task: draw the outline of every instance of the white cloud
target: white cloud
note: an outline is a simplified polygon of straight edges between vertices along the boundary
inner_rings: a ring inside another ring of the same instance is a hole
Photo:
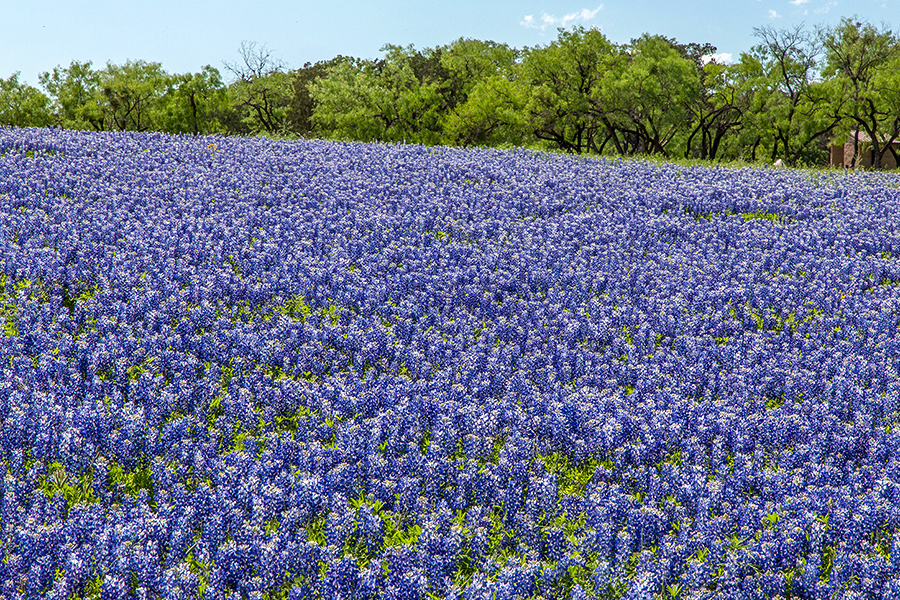
[[[782,17],[774,10],[769,8],[768,12],[768,16],[770,19],[774,19]]]
[[[815,13],[820,14],[826,14],[829,12],[830,8],[837,5],[836,1],[829,2],[823,7],[818,8],[814,10]]]
[[[806,4],[811,0],[790,0],[789,3],[796,6],[800,6],[804,4]]]
[[[705,64],[714,61],[719,64],[727,64],[732,62],[733,55],[730,53],[717,53],[715,54],[705,55],[701,57],[701,61]]]
[[[594,9],[583,9],[577,12],[570,13],[560,17],[550,15],[544,12],[538,20],[532,15],[526,15],[520,23],[523,27],[539,29],[543,31],[550,27],[560,27],[565,28],[574,23],[590,21],[602,10],[603,4]]]

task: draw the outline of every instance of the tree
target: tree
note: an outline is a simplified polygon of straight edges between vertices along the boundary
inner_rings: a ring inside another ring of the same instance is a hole
[[[486,80],[498,77],[510,80],[515,78],[515,70],[519,52],[505,44],[461,38],[448,45],[440,48],[439,59],[445,75],[445,85],[442,90],[447,108],[452,110],[466,101],[475,88]]]
[[[664,38],[686,59],[692,62],[697,72],[699,83],[698,92],[687,99],[686,108],[691,116],[691,128],[684,143],[686,159],[692,156],[703,159],[716,160],[723,142],[728,134],[740,130],[747,101],[746,95],[735,85],[732,76],[732,69],[727,65],[719,63],[714,56],[718,48],[708,43],[693,43],[681,44],[672,39]],[[699,147],[695,147],[695,142],[699,142]]]
[[[900,52],[888,62],[884,64],[883,68],[878,69],[873,79],[873,88],[885,117],[881,122],[884,141],[879,159],[880,164],[886,148],[892,155],[895,165],[900,165],[900,159],[894,142],[900,138]]]
[[[373,65],[366,60],[355,63],[346,63],[335,65],[329,68],[324,76],[316,80],[308,87],[315,106],[311,119],[314,128],[321,135],[335,139],[370,141],[384,139],[386,130],[392,125],[391,103],[377,83]]]
[[[437,145],[442,139],[442,118],[455,100],[448,102],[446,91],[450,73],[442,63],[442,48],[419,50],[410,45],[406,47],[387,45],[380,49],[386,53],[384,59],[376,63],[379,83],[394,100],[396,112],[394,124],[388,131],[387,140]]]
[[[227,93],[218,70],[207,64],[200,72],[177,75],[172,77],[157,119],[161,130],[172,133],[187,133],[202,135],[224,132],[225,128],[221,121],[223,115],[227,110]]]
[[[226,69],[236,78],[229,87],[230,102],[239,115],[238,122],[247,132],[277,134],[285,132],[287,128],[287,117],[293,94],[290,76],[285,72],[285,67],[281,60],[274,58],[269,50],[264,46],[259,46],[254,42],[244,41],[239,51],[240,61],[225,64]]]
[[[819,31],[825,50],[825,75],[833,78],[836,85],[836,101],[840,103],[839,114],[844,118],[845,130],[855,130],[854,141],[854,164],[860,152],[860,130],[866,134],[870,147],[872,167],[879,168],[884,155],[888,151],[894,152],[892,142],[898,138],[898,114],[900,110],[897,103],[896,92],[900,77],[896,70],[896,59],[900,52],[900,43],[890,30],[879,30],[870,24],[844,18],[838,25]]]
[[[76,129],[148,131],[161,129],[163,125],[159,114],[172,79],[158,63],[139,60],[117,65],[109,61],[103,70],[94,70],[91,62],[80,63],[74,61],[66,68],[55,67],[51,74],[46,72],[40,75],[41,83],[51,96],[56,114],[56,124],[66,128]]]
[[[316,104],[312,119],[317,131],[329,137],[365,141],[381,141],[435,144],[441,141],[441,118],[444,111],[444,99],[441,93],[440,63],[431,52],[419,53],[412,47],[404,48],[388,45],[381,50],[388,52],[383,60],[340,64],[331,68],[310,86],[310,92]]]
[[[712,101],[718,106],[732,106],[740,114],[734,117],[738,122],[731,128],[732,135],[719,140],[724,147],[716,153],[721,152],[732,158],[742,158],[756,161],[758,149],[773,145],[775,140],[771,135],[771,129],[765,121],[765,115],[760,115],[761,107],[764,97],[759,91],[764,85],[765,71],[761,62],[749,53],[742,53],[738,62],[725,66],[714,65],[718,81]]]
[[[814,38],[801,24],[791,29],[777,30],[770,27],[754,28],[754,34],[762,41],[753,48],[750,54],[740,56],[746,77],[744,83],[753,87],[753,98],[748,123],[756,136],[756,144],[767,140],[771,145],[771,161],[781,156],[787,164],[796,164],[802,157],[812,162],[821,162],[819,154],[825,147],[817,148],[815,144],[824,141],[840,121],[831,102],[827,85],[817,79],[819,49]]]
[[[92,68],[92,63],[72,61],[67,68],[55,67],[52,72],[44,72],[39,77],[39,81],[51,98],[51,106],[56,116],[56,125],[69,129],[92,129],[100,131],[106,129],[106,122],[102,114],[101,99],[99,95],[100,81],[100,72]]]
[[[742,112],[740,102],[742,98],[729,83],[727,66],[715,60],[716,47],[708,43],[680,43],[675,39],[664,36],[652,36],[667,42],[683,58],[690,61],[696,71],[699,84],[696,92],[688,95],[684,106],[691,118],[691,126],[689,131],[678,131],[680,137],[687,133],[684,143],[686,159],[692,156],[704,159],[715,159],[723,140],[728,133],[740,128]],[[695,141],[699,142],[699,148],[694,147]]]
[[[568,152],[579,154],[588,152],[601,154],[610,140],[621,153],[622,147],[611,119],[613,108],[606,105],[606,98],[597,92],[603,81],[613,81],[623,69],[625,58],[621,51],[598,30],[578,27],[570,31],[560,29],[558,39],[548,46],[526,49],[520,71],[522,80],[530,89],[526,110],[529,127],[534,136]]]
[[[101,109],[107,129],[123,131],[143,131],[160,129],[159,112],[171,81],[170,77],[162,68],[160,62],[128,61],[122,66],[108,63],[106,69],[100,72],[100,85]]]
[[[517,78],[517,60],[519,52],[503,44],[461,38],[442,48],[441,63],[448,75],[448,79],[442,90],[448,111],[443,118],[443,138],[445,142],[462,146],[483,145],[524,144],[527,137],[527,123],[523,116],[528,97],[527,90]]]
[[[50,107],[50,99],[36,88],[18,81],[19,72],[15,72],[7,79],[0,79],[0,125],[9,125],[21,127],[42,127],[49,126],[53,121],[53,117]]]
[[[528,90],[518,81],[508,79],[499,75],[495,75],[489,78],[478,81],[466,96],[466,101],[459,105],[444,119],[444,139],[450,143],[463,146],[478,146],[521,145],[528,141],[527,127],[528,123],[523,113],[528,101]]]
[[[686,106],[692,117],[692,127],[685,144],[685,158],[695,156],[702,159],[716,160],[727,134],[742,129],[744,116],[749,105],[749,96],[733,77],[735,70],[711,59],[702,66],[699,77],[700,82],[699,93],[689,99]],[[694,141],[699,137],[699,148],[694,151]]]
[[[614,77],[606,77],[597,93],[606,100],[607,106],[614,107],[617,127],[623,134],[631,152],[646,154],[658,153],[667,157],[669,143],[685,129],[685,125],[692,120],[688,106],[699,96],[700,78],[693,62],[683,56],[670,40],[659,36],[645,35],[631,42],[628,49],[626,65],[622,72]]]
[[[345,63],[352,64],[354,59],[338,55],[339,56],[329,60],[316,62],[315,64],[307,63],[301,68],[291,72],[291,84],[293,92],[287,116],[288,128],[291,133],[302,136],[306,136],[312,134],[314,130],[313,116],[317,104],[311,92],[311,86],[328,73],[329,69]]]

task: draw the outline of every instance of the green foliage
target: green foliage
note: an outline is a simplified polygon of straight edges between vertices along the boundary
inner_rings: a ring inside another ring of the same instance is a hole
[[[683,56],[671,41],[659,36],[645,35],[629,44],[627,62],[621,74],[613,80],[606,81],[600,92],[610,107],[614,107],[623,142],[629,144],[630,153],[669,155],[669,143],[684,131],[684,126],[690,122],[688,107],[690,100],[698,95],[700,90],[700,77],[694,63]]]
[[[52,72],[44,72],[39,77],[40,82],[51,97],[57,125],[69,129],[89,129],[100,130],[104,129],[105,121],[97,104],[100,85],[100,72],[92,68],[92,62],[80,63],[74,60],[67,68],[55,67]]]
[[[821,38],[825,53],[825,64],[823,72],[831,86],[834,110],[843,122],[837,132],[844,138],[856,130],[863,135],[853,135],[853,156],[848,157],[854,165],[859,164],[866,152],[872,166],[880,167],[887,152],[894,154],[895,162],[898,156],[890,141],[900,138],[900,73],[900,40],[891,30],[880,30],[870,23],[860,23],[856,19],[844,18],[836,25],[821,31]]]
[[[129,366],[126,370],[127,380],[133,382],[138,380],[141,374],[146,373],[151,371],[151,366],[155,359],[154,357],[147,357],[145,360],[138,364]]]
[[[815,325],[821,319],[822,311],[813,307],[809,307],[809,302],[805,305],[797,309],[788,311],[772,309],[754,308],[747,304],[742,307],[742,311],[753,320],[755,332],[771,331],[775,333],[780,333],[784,331],[795,334],[801,326]],[[740,320],[737,309],[733,307],[729,311],[736,320]],[[798,318],[798,311],[802,314],[802,318]]]
[[[386,127],[390,122],[390,114],[386,117],[382,114],[390,110],[386,96],[376,85],[374,74],[360,64],[338,64],[329,69],[326,75],[313,82],[308,89],[315,105],[311,118],[314,130],[323,133],[327,138],[371,141],[384,138]],[[386,102],[383,111],[380,102]]]
[[[231,126],[242,132],[273,135],[287,132],[287,118],[293,93],[291,77],[280,60],[274,58],[265,46],[259,46],[254,42],[242,42],[239,52],[240,60],[232,63],[225,63],[226,68],[236,79],[227,87],[228,102],[234,114]]]
[[[822,581],[828,582],[834,567],[834,561],[837,555],[837,552],[834,546],[829,545],[824,547],[822,553],[820,571],[820,577]]]
[[[743,119],[752,97],[752,91],[739,86],[732,68],[709,58],[715,51],[714,47],[707,45],[689,55],[699,67],[698,71],[700,87],[697,94],[687,99],[686,108],[691,118],[691,129],[684,142],[684,158],[695,157],[706,160],[716,160],[722,151],[727,151],[729,142],[738,135],[743,124]]]
[[[108,477],[107,481],[108,489],[116,496],[128,495],[133,497],[138,495],[142,491],[146,491],[149,495],[150,501],[153,502],[154,488],[151,467],[144,466],[140,466],[132,470],[127,470],[113,461],[108,468]]]
[[[310,93],[316,104],[312,117],[315,130],[336,139],[434,144],[441,142],[441,116],[444,99],[441,92],[442,84],[438,77],[442,71],[437,51],[421,53],[410,47],[385,46],[382,50],[388,53],[383,61],[362,61],[341,63],[328,70],[327,74],[313,83],[310,88]]]
[[[490,41],[483,41],[461,38],[441,48],[438,58],[445,73],[450,95],[454,106],[464,101],[481,82],[497,77],[508,79],[514,78],[517,61],[520,53],[507,45]]]
[[[241,275],[241,270],[240,265],[234,257],[233,255],[229,255],[224,261],[227,262],[235,276],[240,277]]]
[[[744,143],[752,147],[751,156],[755,160],[757,147],[768,147],[771,162],[781,157],[785,163],[793,165],[806,161],[824,162],[824,157],[817,155],[817,142],[824,143],[830,133],[840,121],[832,109],[830,102],[831,93],[826,84],[817,80],[817,61],[818,49],[815,37],[801,26],[788,30],[777,30],[771,27],[755,28],[754,33],[760,41],[749,53],[741,53],[740,62],[733,67],[737,89],[748,91],[751,95],[745,118],[747,129],[744,133]]]
[[[526,50],[520,70],[520,77],[527,85],[530,91],[526,107],[529,128],[534,136],[570,153],[590,153],[602,154],[608,143],[619,144],[619,139],[610,117],[617,108],[606,104],[603,92],[608,84],[617,80],[622,73],[627,58],[624,52],[609,41],[599,30],[576,28],[571,31],[560,30],[558,39],[545,47]],[[616,149],[621,151],[621,146],[617,144]]]
[[[275,306],[275,312],[282,314],[291,318],[305,323],[311,315],[316,314],[321,318],[323,322],[335,325],[340,321],[340,313],[346,309],[332,302],[316,311],[306,303],[304,296],[298,294],[287,299]]]
[[[773,512],[762,517],[762,520],[764,529],[771,530],[776,529],[779,520],[779,516],[777,512]]]
[[[159,108],[158,122],[161,130],[171,133],[189,133],[197,135],[205,135],[226,132],[225,126],[222,121],[226,120],[228,109],[228,92],[217,69],[208,65],[199,72],[172,76],[164,98]]]
[[[18,80],[19,72],[15,72],[7,79],[0,79],[0,125],[15,125],[21,127],[45,127],[53,124],[53,116],[50,99],[39,90]]]
[[[757,211],[742,213],[742,215],[745,221],[758,220],[766,220],[774,222],[782,222],[788,219],[779,214],[768,212],[761,209]]]
[[[326,74],[330,68],[346,62],[352,63],[353,59],[341,56],[325,61],[320,61],[314,64],[306,63],[303,67],[292,72],[291,77],[292,94],[287,114],[287,126],[292,135],[309,136],[314,133],[314,126],[312,118],[317,104],[311,93],[311,85]]]
[[[39,76],[43,92],[18,81],[18,72],[0,83],[0,124],[100,130],[165,131],[170,133],[264,135],[275,137],[317,136],[343,140],[510,147],[521,146],[579,154],[613,154],[708,160],[783,161],[792,166],[825,164],[829,143],[851,140],[853,164],[881,165],[898,152],[890,141],[900,139],[900,42],[893,31],[845,18],[838,24],[812,33],[800,26],[784,30],[756,28],[757,44],[730,66],[716,62],[711,44],[683,43],[658,35],[644,35],[625,44],[612,43],[597,29],[562,29],[550,44],[518,50],[505,44],[461,38],[443,46],[419,50],[411,46],[385,45],[381,59],[365,60],[340,56],[291,70],[255,42],[242,43],[237,61],[224,65],[233,78],[226,85],[217,69],[206,65],[198,73],[169,74],[157,63],[136,60],[95,69],[91,62],[74,62]]]
[[[410,516],[385,509],[384,503],[361,492],[357,497],[350,499],[350,505],[354,512],[355,518],[352,531],[341,549],[342,555],[352,557],[362,567],[367,565],[385,548],[395,546],[416,544],[423,530]],[[373,544],[371,540],[365,540],[358,533],[360,509],[367,507],[382,523],[382,537]],[[328,515],[326,511],[309,519],[303,524],[303,529],[309,541],[323,546],[327,545],[327,529]],[[270,527],[278,527],[273,522]]]
[[[108,63],[106,68],[100,72],[99,93],[95,98],[103,109],[104,129],[123,131],[135,131],[158,130],[163,126],[158,114],[170,80],[169,75],[164,71],[159,63],[151,63],[140,61],[128,61],[122,65]]]
[[[785,400],[784,394],[775,394],[767,397],[765,406],[768,410],[773,410],[780,407],[784,404]]]
[[[682,465],[683,459],[683,453],[680,448],[672,451],[660,462],[658,466],[660,466],[663,464],[670,464],[679,467]]]
[[[48,467],[47,476],[40,481],[39,488],[50,498],[60,494],[65,499],[67,510],[79,505],[94,503],[99,501],[95,494],[92,486],[93,482],[93,471],[84,472],[76,478],[67,473],[64,466],[58,462],[53,462]]]
[[[95,489],[95,473],[93,468],[76,475],[67,472],[64,465],[58,462],[53,462],[48,465],[46,475],[39,478],[38,487],[48,497],[62,496],[65,500],[67,511],[76,506],[99,502]],[[115,462],[107,463],[106,490],[111,494],[114,502],[120,502],[124,495],[135,497],[142,491],[149,493],[149,500],[153,503],[154,486],[150,468],[140,466],[132,470],[126,470]]]
[[[893,537],[895,532],[894,529],[887,524],[873,531],[869,536],[869,541],[877,554],[890,561]]]
[[[447,142],[462,146],[498,146],[506,144],[521,145],[529,140],[526,118],[524,112],[528,97],[528,88],[519,80],[511,80],[499,75],[495,75],[476,83],[464,102],[460,104],[446,116],[443,122],[444,138]]]
[[[440,61],[447,74],[442,93],[447,111],[442,119],[443,142],[464,146],[480,146],[521,145],[530,142],[526,120],[523,112],[528,98],[528,88],[517,76],[518,70],[517,61],[519,52],[504,44],[465,39],[460,39],[441,49]]]
[[[327,318],[332,325],[336,325],[340,319],[339,314],[342,308],[333,303],[332,303],[327,306],[321,309],[321,314],[323,318]]]
[[[67,68],[57,67],[51,72],[42,73],[39,80],[49,94],[55,114],[55,124],[66,128],[77,129],[136,131],[154,130],[175,133],[209,134],[224,131],[218,119],[224,110],[225,90],[218,71],[210,66],[195,74],[171,75],[165,72],[160,64],[138,60],[119,65],[109,62],[104,69],[94,69],[91,63],[72,62]]]
[[[325,514],[319,515],[309,520],[304,524],[303,528],[307,536],[308,541],[315,543],[321,546],[326,546],[327,544],[326,534],[327,513]]]
[[[19,335],[18,320],[18,306],[15,300],[15,295],[10,293],[6,292],[5,279],[3,275],[2,286],[3,290],[0,294],[0,320],[3,326],[5,336],[10,337]]]
[[[86,581],[80,593],[74,593],[69,597],[73,600],[99,600],[102,596],[102,588],[104,580],[103,574],[99,574]]]
[[[11,280],[4,274],[0,274],[0,323],[2,323],[4,333],[6,337],[16,336],[20,334],[19,321],[19,304],[20,296],[46,304],[49,300],[49,293],[45,286],[38,282],[23,279],[15,281]]]
[[[84,302],[96,296],[101,290],[100,286],[96,284],[92,285],[85,282],[81,282],[71,287],[67,284],[62,285],[62,292],[61,305],[69,311],[70,315],[74,314],[75,309],[77,302]]]
[[[587,485],[592,481],[595,469],[603,463],[599,460],[591,458],[579,464],[572,464],[567,455],[556,452],[549,455],[539,457],[542,461],[547,472],[551,474],[556,474],[558,491],[560,497],[564,495],[574,495],[583,496]]]

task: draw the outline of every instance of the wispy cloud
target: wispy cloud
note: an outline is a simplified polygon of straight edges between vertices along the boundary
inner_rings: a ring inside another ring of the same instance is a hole
[[[820,7],[814,10],[815,13],[820,14],[827,14],[831,8],[837,5],[837,1],[831,1],[826,3],[823,7]]]
[[[704,65],[710,62],[715,62],[719,64],[727,64],[732,62],[733,55],[730,53],[718,53],[714,54],[704,55],[701,59]]]
[[[809,3],[810,0],[790,0],[789,3],[790,4],[797,6],[801,6],[801,5]]]
[[[775,11],[776,10],[770,9],[769,8],[768,13],[768,18],[773,19],[779,18],[782,16]]]
[[[543,31],[550,27],[560,27],[565,28],[574,23],[590,21],[602,10],[603,4],[594,9],[583,9],[577,12],[570,13],[560,17],[550,15],[545,12],[538,18],[533,15],[526,15],[520,23],[523,27],[539,29]]]

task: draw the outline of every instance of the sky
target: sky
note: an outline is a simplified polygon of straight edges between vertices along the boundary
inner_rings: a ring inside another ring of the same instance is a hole
[[[557,36],[557,27],[598,27],[613,43],[624,43],[645,33],[665,35],[680,42],[710,43],[717,47],[721,60],[736,59],[755,44],[754,27],[771,26],[782,30],[804,23],[809,27],[834,24],[849,16],[900,31],[900,3],[895,0],[526,0],[462,0],[421,2],[392,0],[386,2],[254,0],[144,0],[140,2],[105,0],[0,0],[0,79],[19,71],[19,80],[37,86],[39,74],[76,61],[92,61],[95,67],[132,60],[159,62],[168,73],[198,72],[205,64],[218,68],[228,80],[223,63],[238,61],[241,42],[255,42],[291,68],[341,55],[377,59],[384,44],[432,48],[463,38],[496,41],[521,49],[550,44]]]

